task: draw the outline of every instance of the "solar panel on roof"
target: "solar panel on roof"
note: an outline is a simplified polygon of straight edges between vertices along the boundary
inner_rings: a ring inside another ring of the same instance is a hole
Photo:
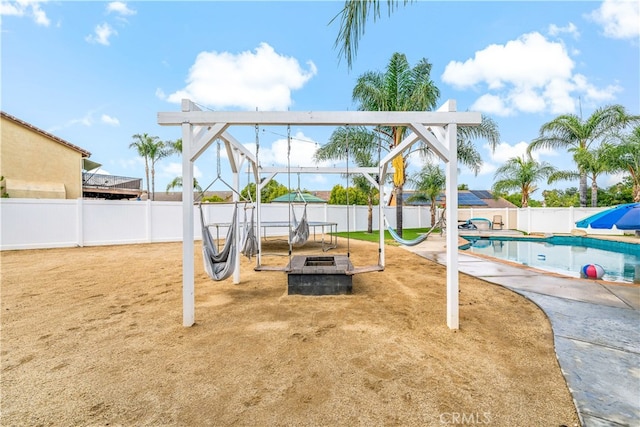
[[[470,192],[459,192],[458,195],[458,206],[485,206],[488,205],[474,194]]]
[[[458,192],[458,206],[489,206],[482,199],[475,195],[475,191],[471,192]],[[403,198],[404,204],[418,206],[418,205],[427,206],[431,204],[429,200],[407,200],[416,194],[411,191],[409,192],[405,191],[403,194]],[[445,198],[443,194],[437,197],[437,202],[441,203]],[[490,195],[486,198],[492,198],[491,194],[487,191],[484,192]],[[479,193],[484,193],[480,190]]]
[[[470,190],[470,192],[478,197],[478,198],[483,199],[489,199],[493,198],[493,194],[488,191],[484,190]]]

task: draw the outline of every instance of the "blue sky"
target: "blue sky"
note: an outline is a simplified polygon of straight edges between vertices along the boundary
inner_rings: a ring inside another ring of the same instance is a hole
[[[369,20],[351,71],[334,47],[339,23],[328,24],[344,4],[336,1],[238,2],[145,2],[1,1],[0,5],[2,46],[1,109],[93,153],[90,159],[103,164],[103,173],[144,178],[144,163],[129,146],[135,133],[148,133],[169,141],[180,137],[180,127],[162,127],[157,124],[158,111],[180,111],[179,99],[187,96],[205,109],[226,110],[356,110],[350,96],[357,77],[369,70],[384,70],[393,52],[403,52],[413,66],[423,57],[433,64],[432,77],[441,92],[440,103],[455,98],[459,110],[480,111],[492,117],[500,127],[502,144],[492,153],[483,140],[476,143],[485,163],[478,177],[463,167],[458,180],[474,189],[488,189],[492,186],[495,169],[509,158],[522,154],[542,124],[565,112],[588,115],[599,106],[615,103],[624,105],[630,113],[640,113],[639,5],[638,1],[570,2],[419,2],[400,8],[388,18],[384,1],[380,21]],[[309,165],[314,148],[325,143],[333,129],[292,126],[291,164]],[[269,127],[260,130],[260,158],[262,165],[286,165],[286,127]],[[180,158],[174,156],[160,161],[156,167],[156,192],[164,191],[168,182],[181,174]],[[216,151],[213,147],[196,162],[195,175],[203,187],[216,177]],[[301,187],[313,190],[330,190],[335,183],[347,184],[340,175],[301,176]],[[537,157],[565,170],[574,167],[567,152],[540,152]],[[230,131],[254,152],[255,134],[253,128],[240,128]],[[621,177],[604,177],[599,184],[608,186]],[[412,170],[420,166],[420,159],[411,159]],[[556,186],[564,189],[577,183],[565,182]],[[275,179],[287,185],[286,174]],[[222,174],[229,174],[222,158]],[[297,177],[291,177],[292,186],[297,186]]]

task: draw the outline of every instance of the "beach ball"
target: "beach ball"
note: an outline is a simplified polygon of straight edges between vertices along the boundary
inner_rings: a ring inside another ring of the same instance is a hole
[[[594,279],[600,279],[604,276],[604,271],[603,267],[597,264],[587,264],[582,267],[581,271],[583,276],[587,278]]]

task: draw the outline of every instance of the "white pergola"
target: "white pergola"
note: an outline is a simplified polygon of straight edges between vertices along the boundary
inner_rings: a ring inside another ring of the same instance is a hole
[[[224,142],[233,176],[234,200],[238,201],[240,174],[244,162],[248,161],[257,183],[256,199],[257,226],[260,230],[260,200],[261,178],[265,177],[262,186],[279,173],[360,173],[379,188],[381,195],[390,162],[397,156],[410,149],[417,141],[425,144],[446,163],[446,220],[447,308],[447,325],[452,329],[459,329],[458,269],[457,192],[457,126],[478,126],[481,122],[481,114],[474,112],[457,112],[455,100],[449,100],[435,112],[380,112],[358,111],[284,112],[262,111],[249,112],[203,111],[191,101],[184,99],[181,112],[158,112],[158,124],[182,127],[182,183],[193,183],[193,164],[217,139]],[[227,131],[233,126],[255,126],[259,125],[272,126],[293,125],[326,126],[407,126],[411,131],[408,136],[382,159],[377,167],[326,168],[306,167],[261,167],[258,159]],[[189,185],[183,185],[183,324],[186,328],[195,324],[194,236],[194,194]],[[234,284],[240,282],[240,256],[237,256],[233,277]],[[380,265],[384,267],[384,234],[380,231]],[[378,204],[379,227],[383,228],[384,222],[382,204]],[[261,249],[257,255],[257,263],[260,264]],[[379,175],[378,182],[371,175]],[[238,252],[241,245],[236,245]]]

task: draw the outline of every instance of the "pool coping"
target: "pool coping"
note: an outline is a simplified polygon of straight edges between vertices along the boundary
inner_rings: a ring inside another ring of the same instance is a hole
[[[504,287],[525,297],[543,310],[552,327],[556,357],[574,401],[582,425],[587,427],[640,425],[640,409],[637,400],[640,395],[640,383],[637,379],[637,371],[640,361],[640,286],[567,277],[521,265],[511,265],[501,260],[479,257],[459,251],[458,271]],[[444,238],[435,235],[418,246],[403,248],[440,264],[446,265]]]

